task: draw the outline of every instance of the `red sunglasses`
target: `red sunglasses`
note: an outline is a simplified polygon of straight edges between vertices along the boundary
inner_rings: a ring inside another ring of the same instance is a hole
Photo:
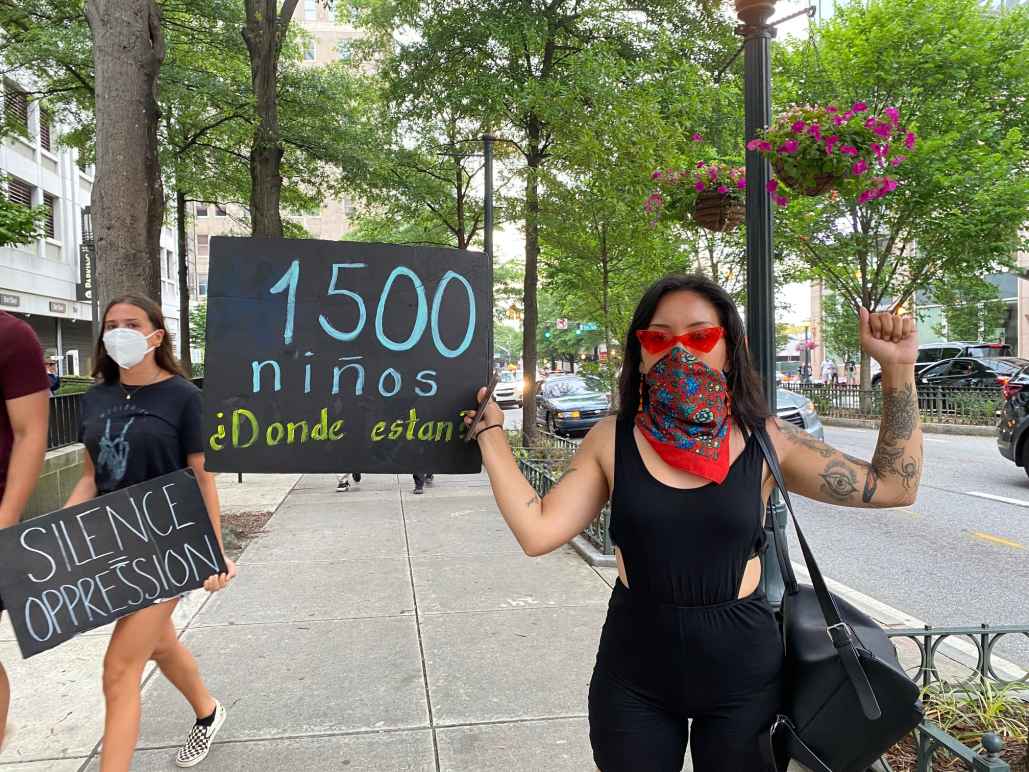
[[[681,335],[674,336],[665,331],[645,329],[636,331],[636,335],[641,345],[648,353],[655,354],[661,352],[671,347],[677,342],[688,348],[707,353],[712,350],[724,334],[724,329],[720,326],[713,326],[687,332]]]

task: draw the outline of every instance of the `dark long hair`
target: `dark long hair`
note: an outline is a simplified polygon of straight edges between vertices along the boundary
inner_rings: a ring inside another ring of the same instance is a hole
[[[619,381],[619,416],[631,420],[637,413],[640,400],[642,377],[640,370],[642,355],[636,332],[649,326],[662,298],[670,292],[691,291],[703,297],[715,307],[724,331],[729,369],[727,376],[732,402],[732,413],[738,424],[749,430],[761,424],[770,414],[757,374],[750,360],[747,348],[744,325],[734,302],[723,288],[705,276],[698,274],[670,274],[652,284],[643,295],[633,316],[626,338],[624,359]]]
[[[110,300],[100,318],[101,332],[96,344],[92,377],[101,378],[107,383],[115,383],[120,381],[120,367],[108,354],[103,342],[104,322],[111,308],[118,304],[125,304],[137,307],[144,311],[155,330],[165,331],[161,344],[154,351],[155,361],[160,368],[173,374],[188,377],[175,356],[160,305],[147,297],[134,294],[126,294]]]

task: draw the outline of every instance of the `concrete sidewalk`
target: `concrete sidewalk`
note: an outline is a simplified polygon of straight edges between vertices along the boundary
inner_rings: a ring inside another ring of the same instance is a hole
[[[569,546],[543,558],[526,558],[497,511],[485,477],[439,477],[423,496],[413,496],[410,476],[369,475],[351,492],[337,495],[333,475],[308,475],[299,480],[247,475],[243,487],[227,474],[218,480],[224,501],[244,509],[267,508],[281,496],[265,533],[252,542],[239,561],[240,575],[232,589],[213,596],[195,592],[178,612],[183,641],[192,650],[213,693],[228,707],[228,719],[204,768],[211,770],[546,770],[554,772],[592,770],[585,699],[614,571],[588,567]],[[96,769],[103,714],[100,673],[107,630],[84,636],[26,662],[21,662],[8,623],[0,631],[0,653],[13,679],[12,736],[0,760],[0,769],[66,772]],[[162,676],[150,672],[144,686],[142,728],[134,770],[172,770],[175,750],[193,722],[189,707]],[[250,486],[261,487],[262,506],[246,501]]]
[[[274,511],[264,533],[250,544],[239,561],[240,576],[230,589],[212,596],[196,591],[176,611],[176,623],[214,695],[228,707],[228,719],[202,769],[224,772],[298,770],[498,772],[503,771],[579,772],[593,770],[586,715],[588,686],[616,569],[590,567],[568,546],[542,558],[526,558],[497,510],[485,476],[442,476],[421,496],[413,496],[411,476],[370,475],[347,494],[335,493],[335,475],[248,475],[240,486],[233,475],[218,476],[225,511]],[[0,759],[0,772],[80,772],[97,770],[104,709],[99,679],[109,628],[84,635],[28,661],[21,660],[7,619],[0,628],[0,655],[13,679],[12,733]],[[172,770],[175,751],[193,722],[190,707],[160,674],[150,669],[143,687],[143,721],[134,770]],[[907,622],[870,598],[850,597],[886,625]]]

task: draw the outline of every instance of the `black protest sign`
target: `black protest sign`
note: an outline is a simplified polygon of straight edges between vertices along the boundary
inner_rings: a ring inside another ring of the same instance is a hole
[[[190,470],[185,469],[0,530],[0,597],[9,614],[24,658],[59,645],[75,635],[107,624],[118,618],[203,585],[206,578],[227,570],[195,477]]]
[[[204,401],[207,469],[215,471],[258,472],[389,472],[478,473],[482,465],[476,444],[462,441],[466,429],[460,412],[475,407],[475,393],[489,378],[488,340],[492,324],[488,262],[482,253],[443,248],[323,241],[218,237],[211,240]]]

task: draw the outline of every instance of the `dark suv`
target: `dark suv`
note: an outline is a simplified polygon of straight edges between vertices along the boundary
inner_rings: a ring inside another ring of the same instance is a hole
[[[1029,366],[1014,374],[1002,387],[1004,402],[999,412],[999,420],[997,428],[998,435],[997,439],[999,452],[1005,457],[1024,469],[1029,476],[1029,418]]]
[[[925,370],[940,361],[961,357],[977,359],[988,359],[1013,356],[1010,345],[1001,343],[938,342],[919,345],[915,368],[916,377]],[[880,384],[881,372],[873,372],[872,383],[875,387]]]

